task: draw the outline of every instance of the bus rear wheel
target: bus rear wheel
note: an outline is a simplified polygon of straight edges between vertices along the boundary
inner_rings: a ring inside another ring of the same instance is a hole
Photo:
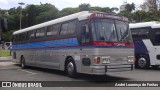
[[[66,63],[65,68],[65,70],[68,76],[72,78],[75,78],[77,75],[76,66],[74,61],[72,60],[74,59],[69,58]]]
[[[25,59],[22,55],[21,60],[21,68],[24,69],[26,68]]]
[[[148,58],[144,56],[139,56],[141,57],[138,57],[137,61],[136,65],[137,63],[136,67],[137,65],[137,68],[144,69],[149,67],[149,62]]]

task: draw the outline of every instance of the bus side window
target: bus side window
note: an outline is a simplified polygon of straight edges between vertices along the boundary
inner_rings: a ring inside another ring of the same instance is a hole
[[[59,33],[60,25],[58,24],[56,25],[48,26],[46,34],[48,36],[53,36],[58,34]]]
[[[19,40],[20,42],[24,42],[26,39],[26,33],[22,33],[20,34],[19,35]]]
[[[19,42],[19,35],[16,35],[15,40],[17,42]]]
[[[89,28],[87,23],[85,23],[81,25],[81,43],[84,44],[85,43],[89,43],[90,41]]]
[[[69,23],[67,22],[62,24],[60,34],[63,35],[67,34],[68,28]]]
[[[69,22],[68,31],[68,32],[66,33],[71,34],[75,33],[76,29],[76,20],[71,21]]]
[[[76,30],[76,26],[77,22],[76,20],[71,20],[71,21],[63,23],[61,26],[61,30],[60,33],[61,35],[74,34]]]
[[[41,29],[37,29],[37,31],[35,35],[36,35],[36,38],[41,38],[45,36],[45,28],[39,28]]]
[[[35,38],[35,31],[33,30],[34,31],[29,31],[27,34],[27,40],[31,40]]]
[[[154,37],[154,40],[153,45],[160,45],[160,31],[156,30]]]

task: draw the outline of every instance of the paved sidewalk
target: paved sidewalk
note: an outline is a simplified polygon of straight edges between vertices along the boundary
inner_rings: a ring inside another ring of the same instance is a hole
[[[0,57],[0,62],[8,61],[12,61],[12,56],[8,56],[10,57]]]

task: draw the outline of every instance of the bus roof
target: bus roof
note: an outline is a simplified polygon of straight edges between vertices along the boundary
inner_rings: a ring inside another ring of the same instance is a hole
[[[77,19],[78,17],[79,20],[83,20],[88,18],[86,17],[90,15],[93,14],[88,11],[83,11],[81,12],[80,12],[66,16],[56,19],[46,22],[32,26],[24,29],[19,30],[14,32],[13,35],[21,33],[32,30],[40,28],[51,25],[63,22],[70,20]]]
[[[133,23],[129,24],[129,27],[132,28],[139,28],[146,27],[150,27],[155,24],[160,23],[160,22],[156,21],[153,21],[149,22],[145,22],[137,23]]]
[[[156,24],[155,24],[150,27],[154,28],[160,28],[160,23]]]
[[[97,13],[101,14],[105,12],[93,11],[83,11],[81,12],[80,12],[66,16],[56,19],[49,21],[39,24],[26,28],[19,30],[14,32],[13,35],[14,35],[25,32],[33,30],[44,27],[49,26],[55,24],[56,24],[67,21],[75,19],[77,19],[81,21],[81,20],[85,20],[89,18],[88,17],[92,14],[95,13],[99,14]],[[127,19],[124,17],[119,17],[122,18],[123,20]],[[110,13],[107,15],[111,15],[111,13]],[[112,15],[117,16],[117,15],[112,14]],[[117,19],[116,16],[115,18]]]

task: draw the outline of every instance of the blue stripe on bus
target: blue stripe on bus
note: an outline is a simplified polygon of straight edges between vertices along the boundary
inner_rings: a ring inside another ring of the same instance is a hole
[[[33,50],[38,49],[75,49],[76,47],[76,49],[80,48],[78,49],[85,48],[135,48],[132,46],[80,46],[78,43],[77,38],[70,38],[68,39],[54,40],[49,41],[37,42],[24,44],[12,45],[12,49],[14,50],[18,50],[19,48],[19,50],[24,49],[35,49]]]
[[[70,46],[78,46],[79,45],[77,39],[75,38],[70,38],[68,39],[54,40],[49,41],[37,42],[24,44],[12,45],[12,49],[25,49],[36,48],[34,49],[38,48],[36,49],[40,48],[51,47],[56,47],[65,46],[63,47]]]
[[[135,53],[138,54],[146,54],[148,51],[144,43],[142,42],[144,41],[134,41],[135,47]]]

